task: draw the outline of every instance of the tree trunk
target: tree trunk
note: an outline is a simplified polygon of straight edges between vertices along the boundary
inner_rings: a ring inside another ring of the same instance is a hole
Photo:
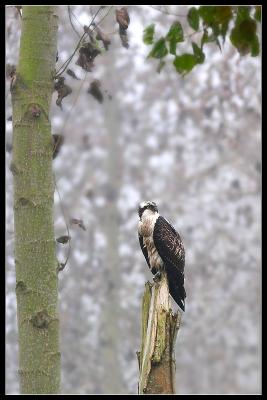
[[[22,6],[22,27],[19,62],[14,83],[11,89],[13,113],[13,159],[11,165],[14,181],[14,210],[16,285],[19,352],[19,372],[21,393],[58,393],[60,389],[59,321],[57,308],[58,298],[57,265],[56,261],[53,219],[53,203],[54,189],[52,169],[52,140],[49,113],[53,89],[53,76],[55,64],[57,43],[57,17],[54,6]]]
[[[142,336],[141,351],[137,353],[140,373],[139,377],[138,394],[175,394],[175,341],[180,324],[181,316],[178,312],[173,314],[171,308],[167,278],[165,274],[162,274],[161,282],[152,284],[148,281],[145,286],[145,291],[143,296],[142,315]]]
[[[121,394],[126,392],[120,360],[121,356],[121,341],[122,333],[120,328],[121,318],[121,304],[119,295],[121,284],[121,269],[119,253],[119,214],[117,205],[121,183],[121,156],[119,142],[121,133],[120,122],[120,111],[116,91],[118,84],[118,70],[115,63],[118,56],[118,49],[114,44],[111,51],[106,59],[108,63],[106,73],[104,86],[107,91],[112,94],[112,101],[107,97],[103,103],[106,132],[106,139],[108,152],[105,164],[105,170],[107,178],[107,183],[105,187],[105,197],[107,203],[102,211],[103,229],[107,242],[105,260],[105,274],[103,278],[103,287],[105,287],[105,304],[101,316],[101,342],[100,359],[104,369],[101,378],[101,385],[103,393],[116,394]],[[104,20],[103,29],[109,31],[114,30],[114,20],[108,18]]]

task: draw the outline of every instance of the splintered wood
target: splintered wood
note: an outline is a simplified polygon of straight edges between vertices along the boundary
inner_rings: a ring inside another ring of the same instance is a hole
[[[140,376],[139,374],[138,394],[159,394],[161,393],[170,394],[175,393],[175,354],[174,350],[177,333],[180,325],[181,315],[179,312],[173,314],[171,308],[171,303],[166,275],[162,273],[162,278],[160,282],[154,283],[146,282],[142,308],[142,336],[141,351],[137,353]]]

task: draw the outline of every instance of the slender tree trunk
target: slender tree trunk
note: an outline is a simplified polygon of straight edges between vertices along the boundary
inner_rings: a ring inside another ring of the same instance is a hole
[[[53,75],[55,64],[57,41],[57,15],[53,6],[22,6],[22,27],[19,62],[15,81],[11,89],[13,113],[13,159],[11,165],[14,181],[15,258],[18,332],[19,346],[19,372],[21,393],[58,393],[60,389],[59,321],[57,308],[58,298],[58,290],[53,219],[53,202],[54,188],[52,170],[52,140],[49,112],[53,88]]]
[[[104,279],[106,287],[106,300],[104,309],[102,313],[102,328],[104,343],[102,347],[102,360],[105,367],[102,386],[105,393],[119,394],[123,392],[124,385],[119,360],[120,334],[119,324],[121,317],[121,308],[119,298],[119,294],[121,278],[119,251],[119,239],[118,214],[117,203],[121,177],[121,172],[119,168],[120,158],[118,143],[120,132],[118,113],[115,95],[112,102],[107,100],[105,106],[105,115],[107,126],[107,135],[108,153],[105,166],[108,178],[108,183],[106,186],[106,199],[108,204],[103,211],[103,226],[107,241],[106,256],[106,270]],[[106,87],[113,93],[112,84],[115,72],[114,65],[114,56],[111,54],[108,74],[110,85]]]
[[[121,157],[119,143],[119,139],[121,134],[120,121],[120,111],[116,91],[118,84],[118,70],[115,64],[118,54],[118,48],[113,45],[112,49],[108,56],[107,62],[108,62],[106,74],[105,87],[112,96],[112,100],[106,98],[103,104],[107,136],[106,136],[108,151],[105,167],[108,180],[106,187],[106,198],[107,204],[104,208],[102,215],[103,221],[103,230],[105,234],[107,242],[105,261],[105,274],[103,281],[106,296],[105,305],[101,314],[102,318],[101,325],[101,339],[102,344],[100,352],[100,360],[104,368],[101,385],[103,393],[118,394],[125,393],[126,390],[120,363],[121,351],[121,339],[122,333],[120,328],[121,316],[121,307],[119,294],[121,283],[121,270],[119,252],[119,216],[117,204],[121,182]],[[103,29],[109,32],[114,30],[114,19],[107,18],[104,22]]]
[[[139,377],[138,394],[175,394],[175,342],[180,323],[181,316],[177,311],[176,315],[172,313],[167,279],[165,273],[160,282],[152,284],[148,281],[145,286],[142,309],[142,334],[141,351],[137,353],[140,373]]]

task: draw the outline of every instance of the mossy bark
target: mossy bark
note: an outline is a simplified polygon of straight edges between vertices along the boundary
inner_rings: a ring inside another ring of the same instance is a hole
[[[181,314],[177,313],[173,314],[171,308],[167,278],[164,273],[161,281],[153,284],[146,282],[142,308],[142,334],[141,351],[137,353],[139,366],[139,374],[138,394],[175,394],[175,342],[180,323]]]
[[[53,89],[53,76],[55,65],[57,42],[57,23],[56,6],[22,6],[22,28],[19,60],[15,79],[11,89],[13,113],[13,159],[11,165],[14,181],[14,211],[16,286],[19,353],[19,372],[21,393],[43,394],[59,393],[60,384],[59,320],[57,308],[58,298],[57,265],[56,261],[53,216],[54,187],[52,169],[52,140],[49,113]]]

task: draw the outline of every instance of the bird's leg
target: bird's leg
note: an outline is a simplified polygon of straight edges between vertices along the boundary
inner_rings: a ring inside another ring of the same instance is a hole
[[[154,282],[159,282],[161,279],[161,271],[157,271],[157,272],[154,276],[153,278]]]

